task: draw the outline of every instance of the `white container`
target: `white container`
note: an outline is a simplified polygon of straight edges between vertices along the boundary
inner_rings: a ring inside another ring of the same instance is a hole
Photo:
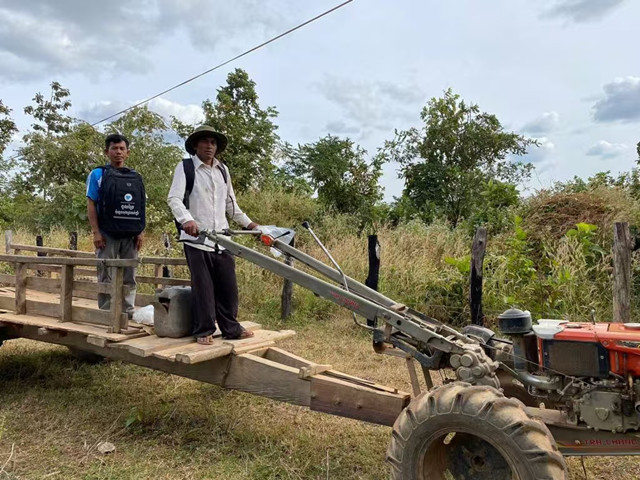
[[[544,339],[553,339],[556,334],[564,330],[566,325],[566,324],[570,323],[566,320],[550,319],[539,319],[537,325],[533,325],[532,328],[537,337]]]

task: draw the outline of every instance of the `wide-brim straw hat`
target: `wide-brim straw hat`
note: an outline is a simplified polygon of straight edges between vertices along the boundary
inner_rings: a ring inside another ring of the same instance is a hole
[[[211,137],[215,138],[217,146],[216,154],[222,153],[226,148],[228,141],[225,135],[206,125],[203,125],[196,128],[185,141],[185,149],[191,156],[196,154],[195,146],[200,139],[206,137]]]

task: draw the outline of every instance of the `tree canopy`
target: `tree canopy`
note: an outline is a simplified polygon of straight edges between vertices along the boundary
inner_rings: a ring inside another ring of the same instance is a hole
[[[514,184],[529,177],[533,165],[516,160],[512,157],[525,154],[529,146],[536,145],[535,141],[511,132],[506,132],[495,115],[481,112],[477,104],[467,104],[449,89],[441,98],[432,98],[422,111],[421,118],[424,124],[421,129],[414,128],[396,133],[395,140],[385,143],[384,157],[401,165],[401,176],[405,182],[403,195],[411,209],[427,222],[438,216],[444,217],[453,225],[470,216],[483,204],[484,198],[480,195],[489,180]]]

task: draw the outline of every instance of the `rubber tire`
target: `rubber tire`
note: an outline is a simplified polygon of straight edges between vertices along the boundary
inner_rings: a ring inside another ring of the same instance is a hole
[[[73,357],[80,361],[90,364],[97,364],[102,362],[106,359],[103,356],[74,347],[67,347]]]
[[[544,423],[529,416],[520,401],[506,397],[496,389],[486,386],[474,386],[460,381],[435,388],[415,398],[397,419],[393,427],[392,437],[387,453],[387,460],[391,465],[391,476],[393,480],[469,479],[482,477],[474,475],[446,476],[442,469],[446,470],[448,465],[460,470],[458,463],[447,463],[445,457],[455,455],[454,449],[443,440],[449,432],[458,432],[462,439],[473,439],[491,447],[491,451],[499,454],[499,461],[507,464],[511,469],[513,477],[519,480],[564,480],[568,478],[566,465],[549,430]],[[483,478],[499,478],[494,471]],[[459,441],[461,451],[466,448],[466,441]],[[430,467],[437,471],[428,471]]]

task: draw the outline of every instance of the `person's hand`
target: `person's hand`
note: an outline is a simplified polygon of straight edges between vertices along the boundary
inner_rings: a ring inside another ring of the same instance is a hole
[[[142,233],[135,237],[135,247],[137,251],[140,251],[142,247],[144,239],[144,234]]]
[[[259,229],[259,225],[257,223],[253,222],[251,222],[246,228],[249,230],[257,230]]]
[[[182,224],[182,228],[186,234],[193,236],[197,236],[198,232],[198,227],[195,221],[191,220]]]
[[[95,248],[98,249],[102,249],[106,247],[106,243],[104,238],[100,231],[96,232],[94,232],[93,237],[93,243]]]

